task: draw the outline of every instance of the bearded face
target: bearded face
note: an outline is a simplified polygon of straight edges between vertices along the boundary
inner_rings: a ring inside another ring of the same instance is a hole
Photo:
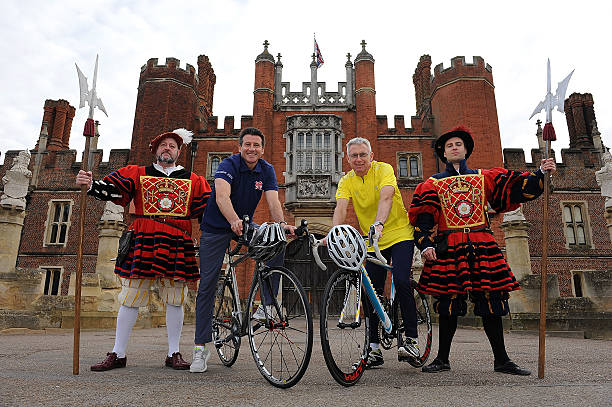
[[[156,151],[156,157],[158,164],[168,164],[166,165],[174,164],[178,158],[180,151],[176,142],[174,139],[169,137],[162,140],[159,144]]]

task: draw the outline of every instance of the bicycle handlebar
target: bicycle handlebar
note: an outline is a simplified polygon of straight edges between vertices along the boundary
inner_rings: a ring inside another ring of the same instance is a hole
[[[380,238],[380,234],[376,233],[374,225],[371,225],[368,235],[368,244],[374,248],[375,256],[378,262],[374,261],[371,259],[368,260],[378,264],[379,261],[383,265],[387,266],[388,264],[387,260],[383,257],[378,246],[378,242]]]
[[[316,239],[314,235],[309,233],[308,228],[308,223],[306,219],[302,219],[300,225],[294,232],[296,236],[301,236],[305,233],[308,238],[309,244],[311,247],[313,255],[315,262],[319,268],[325,271],[327,269],[326,265],[322,262],[318,253],[318,248],[322,242],[320,240]]]

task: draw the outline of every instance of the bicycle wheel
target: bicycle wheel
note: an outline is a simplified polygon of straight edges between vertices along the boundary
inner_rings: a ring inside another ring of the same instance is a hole
[[[322,349],[326,364],[333,378],[343,386],[351,386],[358,382],[364,372],[368,349],[368,333],[369,319],[363,307],[368,305],[365,302],[365,294],[359,292],[361,286],[359,282],[360,276],[359,272],[340,269],[331,276],[325,289],[321,307],[320,332]]]
[[[225,278],[221,278],[218,283],[215,299],[213,319],[212,324],[213,340],[217,353],[224,366],[232,366],[236,360],[238,356],[240,345],[239,328],[240,324],[236,316],[236,300],[233,288],[229,280]]]
[[[420,355],[418,358],[412,358],[407,361],[414,367],[422,367],[426,362],[431,352],[432,336],[432,324],[430,312],[430,309],[426,295],[418,292],[416,289],[417,284],[415,280],[411,280],[411,284],[416,304],[417,329],[419,345]],[[399,301],[395,301],[393,305],[394,309],[394,314],[401,322],[401,312],[399,308]],[[403,324],[398,326],[398,343],[400,343],[403,339]]]
[[[308,366],[312,350],[313,336],[312,316],[307,298],[300,282],[291,271],[283,268],[275,268],[261,270],[261,280],[256,278],[249,294],[248,307],[248,335],[251,351],[257,367],[262,375],[273,385],[280,388],[287,388],[296,384],[303,376]],[[265,305],[260,313],[256,313],[260,305]],[[268,295],[266,300],[265,294],[277,292],[274,297]]]

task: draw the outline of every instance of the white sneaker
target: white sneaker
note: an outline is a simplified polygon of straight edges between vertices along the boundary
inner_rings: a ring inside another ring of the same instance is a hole
[[[206,347],[196,346],[193,351],[193,355],[192,362],[190,368],[190,372],[198,373],[207,371],[207,363],[211,355],[210,351]]]
[[[265,306],[265,312],[264,310],[264,306],[260,305],[259,305],[256,311],[252,316],[252,318],[261,322],[265,322],[266,320],[266,314],[264,313],[267,313],[269,319],[273,319],[273,315],[275,314],[273,305],[269,305]]]
[[[398,360],[403,361],[409,359],[420,358],[420,350],[418,344],[418,338],[413,338],[407,337],[402,345],[398,349]]]

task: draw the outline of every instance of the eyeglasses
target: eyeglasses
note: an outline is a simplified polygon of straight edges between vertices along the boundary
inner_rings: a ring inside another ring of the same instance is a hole
[[[354,159],[357,158],[365,159],[366,158],[369,156],[369,153],[358,153],[360,154],[352,153],[354,154],[350,154],[349,156]]]

